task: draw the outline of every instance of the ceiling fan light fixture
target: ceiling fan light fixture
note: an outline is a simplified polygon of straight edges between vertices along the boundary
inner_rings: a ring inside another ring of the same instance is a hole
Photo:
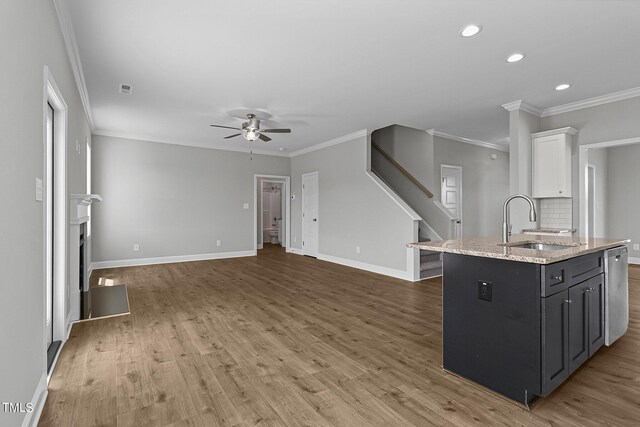
[[[260,136],[260,135],[259,131],[251,129],[244,129],[242,132],[242,136],[248,141],[253,141],[257,140]]]

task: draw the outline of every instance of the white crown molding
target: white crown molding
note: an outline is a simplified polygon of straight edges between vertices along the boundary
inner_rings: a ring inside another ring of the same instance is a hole
[[[169,144],[183,146],[217,150],[234,152],[251,153],[261,155],[266,155],[284,157],[290,157],[289,153],[280,151],[274,152],[267,150],[255,149],[243,146],[209,146],[192,142],[170,140],[161,138],[140,136],[121,132],[103,131],[97,130],[92,132],[93,135],[133,140],[145,142]]]
[[[426,131],[426,132],[433,136],[449,139],[486,148],[507,152],[509,151],[509,146],[487,142],[458,136],[438,131],[434,129],[430,129]]]
[[[510,112],[513,111],[520,110],[534,115],[540,117],[543,111],[543,110],[539,108],[527,103],[522,100],[519,100],[508,103],[502,105],[503,108]]]
[[[67,52],[70,65],[72,69],[79,94],[91,132],[95,129],[92,115],[90,102],[82,67],[76,39],[71,20],[68,10],[66,0],[53,0]]]
[[[557,106],[544,109],[542,112],[541,117],[545,117],[568,112],[618,101],[640,96],[640,87],[630,89],[612,93],[575,102]]]
[[[369,135],[369,132],[365,129],[359,131],[338,137],[309,147],[294,151],[289,154],[289,157],[294,157],[305,154],[339,144],[350,141],[357,138],[361,137],[365,137]]]
[[[578,130],[572,127],[565,127],[563,128],[555,129],[534,133],[531,134],[531,137],[544,137],[554,135],[567,134],[571,135],[575,135],[578,131]]]

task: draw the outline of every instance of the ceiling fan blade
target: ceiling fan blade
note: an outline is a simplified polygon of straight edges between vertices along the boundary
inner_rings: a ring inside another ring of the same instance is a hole
[[[224,139],[227,139],[236,137],[241,135],[241,133],[237,133],[239,134],[235,134],[224,137]]]
[[[272,141],[270,140],[272,139],[267,136],[262,134],[262,132],[259,136],[259,137],[262,141],[267,142]]]
[[[291,133],[291,129],[261,129],[260,132],[263,133],[263,132],[270,133]]]
[[[242,130],[241,128],[225,126],[212,124],[209,126],[214,127],[228,129],[238,130]]]

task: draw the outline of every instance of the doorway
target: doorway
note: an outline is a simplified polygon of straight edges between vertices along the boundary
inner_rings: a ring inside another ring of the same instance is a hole
[[[263,249],[265,245],[271,248],[282,247],[288,252],[290,247],[290,177],[286,176],[266,175],[254,174],[254,250],[257,255],[259,249]]]
[[[319,226],[318,185],[318,172],[302,174],[302,246],[303,254],[309,256],[318,257],[318,230]]]
[[[44,317],[44,348],[47,372],[50,373],[66,334],[67,328],[65,314],[68,294],[67,283],[67,254],[66,163],[66,141],[67,105],[48,68],[44,69],[43,115],[44,157],[43,177],[44,195],[43,201],[44,255],[43,299]]]
[[[441,164],[441,203],[456,217],[455,224],[455,236],[452,238],[462,238],[463,233],[462,216],[463,209],[462,188],[462,167],[447,165]]]

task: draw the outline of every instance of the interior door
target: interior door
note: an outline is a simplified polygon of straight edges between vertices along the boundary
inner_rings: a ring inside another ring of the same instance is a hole
[[[303,215],[302,222],[303,226],[302,235],[303,243],[302,241],[303,254],[310,256],[317,257],[318,253],[318,172],[302,175],[302,193]]]
[[[456,230],[454,238],[462,238],[462,171],[461,167],[444,165],[441,165],[441,202],[445,207],[451,211],[453,215],[457,218],[455,230]]]

